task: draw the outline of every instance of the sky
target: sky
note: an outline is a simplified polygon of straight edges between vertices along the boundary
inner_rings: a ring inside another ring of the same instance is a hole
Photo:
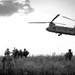
[[[67,24],[64,26],[69,27],[74,27],[75,25],[75,21],[68,20],[68,19],[62,17],[64,16],[68,17],[72,19],[75,19],[75,0],[30,0],[30,2],[29,4],[25,4],[25,0],[1,0],[0,5],[0,55],[3,55],[5,50],[7,49],[5,48],[9,48],[11,52],[14,48],[15,47],[20,50],[21,49],[23,50],[25,47],[30,53],[30,55],[41,55],[39,54],[48,55],[46,54],[50,55],[55,52],[57,54],[59,54],[64,53],[68,51],[68,49],[72,49],[72,51],[75,55],[75,36],[65,35],[64,34],[60,36],[57,36],[59,35],[51,32],[46,31],[46,29],[49,25],[48,23],[42,24],[29,24],[28,22],[38,21],[42,22],[46,21],[44,22],[50,22],[57,14],[61,14],[60,15],[54,22],[63,23]],[[31,7],[28,9],[26,8]],[[58,25],[57,23],[56,25]]]

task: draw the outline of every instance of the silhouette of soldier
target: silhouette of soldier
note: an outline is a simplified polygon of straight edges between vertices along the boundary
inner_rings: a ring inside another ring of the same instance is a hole
[[[71,60],[73,56],[73,52],[72,54],[71,50],[70,48],[68,53],[69,55],[69,60]]]
[[[5,61],[7,60],[5,56],[3,56],[2,62],[3,70],[5,70]]]
[[[18,51],[18,56],[21,57],[22,57],[22,50],[20,49],[19,53]]]
[[[73,56],[73,52],[72,54],[71,50],[70,48],[66,54],[65,53],[66,60],[69,59],[67,60],[71,60]]]
[[[13,52],[13,56],[15,59],[18,55],[18,51],[19,50],[15,49],[15,46]]]
[[[7,48],[7,50],[5,52],[5,56],[10,56],[11,51],[10,53],[9,48]]]
[[[12,60],[12,57],[10,55],[11,51],[10,53],[9,48],[7,48],[4,54],[5,54],[5,55],[2,60],[3,68],[4,71],[5,69],[5,63],[6,63],[10,64]]]
[[[29,53],[24,47],[23,56],[26,57],[27,57],[27,56]]]

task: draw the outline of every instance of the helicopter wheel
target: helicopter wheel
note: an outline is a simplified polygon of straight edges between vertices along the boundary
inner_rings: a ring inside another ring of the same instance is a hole
[[[58,36],[62,35],[62,33],[59,33]]]

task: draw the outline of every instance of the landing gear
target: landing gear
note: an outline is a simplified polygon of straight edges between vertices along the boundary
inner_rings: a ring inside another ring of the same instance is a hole
[[[62,33],[59,33],[58,36],[62,35]]]

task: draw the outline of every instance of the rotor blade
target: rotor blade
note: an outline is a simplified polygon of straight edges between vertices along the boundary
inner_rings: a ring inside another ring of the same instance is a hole
[[[47,22],[28,22],[31,23],[49,23]]]
[[[61,17],[74,21],[75,21],[75,20],[64,16]]]
[[[50,22],[28,22],[31,23],[52,23]],[[67,24],[61,23],[53,22],[57,24],[65,25]]]
[[[51,22],[55,20],[59,15],[60,17],[60,14],[59,14],[54,18],[53,19]]]

